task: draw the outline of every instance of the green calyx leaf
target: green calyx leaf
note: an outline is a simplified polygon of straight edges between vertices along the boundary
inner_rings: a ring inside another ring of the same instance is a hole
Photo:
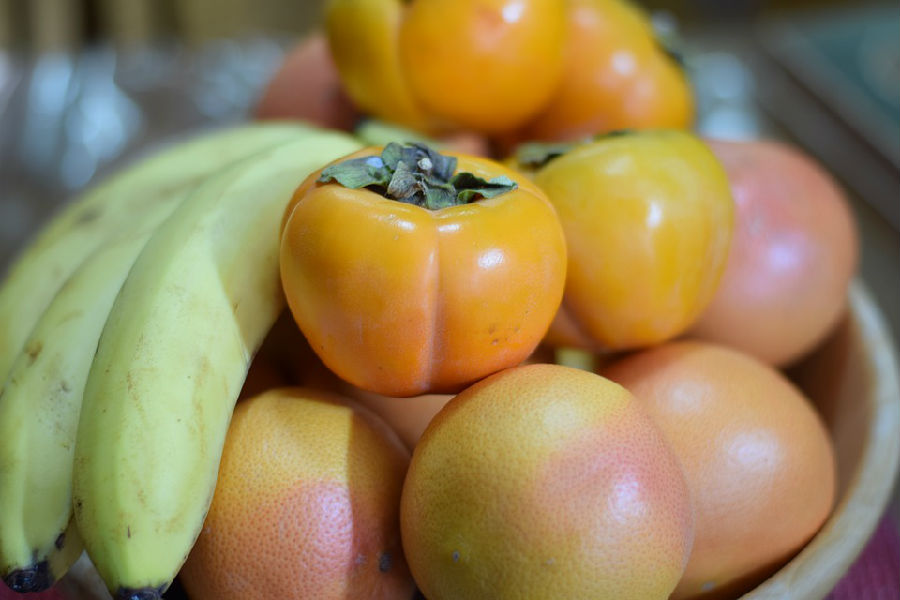
[[[462,201],[459,203],[466,203],[471,202],[479,197],[484,198],[492,198],[517,187],[517,184],[506,176],[497,176],[487,181],[472,174],[473,173],[464,172],[453,176],[451,183],[458,191],[457,193]]]
[[[398,144],[393,142],[384,147],[381,156],[361,157],[347,160],[330,166],[324,169],[318,181],[325,183],[334,181],[343,186],[353,189],[367,188],[393,200],[417,205],[432,210],[473,202],[482,198],[492,198],[517,188],[517,184],[507,177],[501,176],[486,180],[467,172],[455,174],[457,163],[456,158],[442,155],[423,143]]]
[[[605,139],[629,135],[636,131],[631,129],[620,129],[606,132],[582,139],[569,142],[527,142],[519,145],[515,152],[515,160],[522,166],[537,170],[576,147],[593,142],[601,141]]]
[[[516,148],[515,157],[517,162],[521,165],[534,168],[539,168],[545,165],[554,159],[563,155],[576,146],[578,142],[545,143],[541,142],[528,142],[520,145]]]
[[[390,176],[381,157],[373,156],[352,159],[326,167],[323,171],[318,181],[323,182],[335,181],[345,187],[352,189],[357,189],[370,186],[387,186],[390,181]]]

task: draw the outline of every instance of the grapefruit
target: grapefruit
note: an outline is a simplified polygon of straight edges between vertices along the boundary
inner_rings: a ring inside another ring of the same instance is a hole
[[[674,342],[627,357],[605,369],[604,375],[628,388],[646,408],[663,431],[682,464],[696,509],[696,538],[684,576],[671,598],[733,598],[755,586],[785,563],[817,532],[829,514],[835,498],[835,459],[830,439],[817,413],[803,395],[781,373],[747,354],[703,342]]]
[[[401,531],[411,571],[423,594],[430,600],[531,598],[535,600],[569,598],[654,600],[667,598],[680,577],[692,543],[692,508],[680,466],[659,431],[627,390],[593,373],[561,366],[538,364],[505,370],[474,385],[451,400],[432,420],[415,449],[401,499]]]
[[[694,337],[736,348],[777,366],[790,364],[809,352],[834,328],[845,311],[848,287],[858,265],[859,245],[854,218],[847,199],[833,178],[810,158],[789,145],[773,142],[739,142],[709,141],[709,146],[726,169],[735,203],[735,232],[728,261],[718,289],[691,332]]]
[[[227,436],[214,497],[201,533],[179,577],[192,600],[392,599],[412,597],[414,587],[401,550],[397,507],[409,456],[401,442],[376,416],[351,408],[339,397],[326,392],[300,388],[281,388],[238,403]]]

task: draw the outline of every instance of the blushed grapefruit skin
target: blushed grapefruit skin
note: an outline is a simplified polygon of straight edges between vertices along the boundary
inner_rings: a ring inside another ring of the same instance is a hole
[[[859,262],[859,239],[850,205],[837,183],[821,166],[798,150],[786,144],[768,141],[740,142],[708,140],[708,144],[727,171],[735,203],[735,231],[725,271],[713,299],[690,331],[692,337],[736,348],[775,366],[785,366],[793,363],[816,347],[837,324],[846,310],[848,289]]]
[[[692,553],[683,578],[672,599],[736,597],[754,587],[792,557],[816,533],[830,513],[836,494],[836,463],[830,439],[818,414],[797,388],[779,372],[756,359],[731,349],[702,342],[674,342],[625,358],[603,370],[604,375],[628,388],[649,412],[665,434],[682,465],[696,508],[696,535]]]
[[[325,36],[322,32],[316,31],[307,36],[288,52],[283,63],[271,78],[255,108],[255,117],[264,120],[303,120],[322,127],[351,131],[360,114],[344,91]]]
[[[392,599],[412,597],[414,587],[401,548],[397,509],[409,454],[398,437],[373,415],[350,407],[339,396],[309,389],[283,388],[243,401],[236,407],[224,449],[215,496],[202,531],[179,577],[193,600]]]
[[[562,366],[541,364],[508,369],[481,381],[451,400],[429,425],[414,452],[401,500],[401,529],[411,571],[422,592],[430,600],[469,598],[522,599],[596,598],[653,600],[667,598],[679,579],[691,547],[693,520],[692,508],[681,469],[658,429],[625,389],[594,374]]]

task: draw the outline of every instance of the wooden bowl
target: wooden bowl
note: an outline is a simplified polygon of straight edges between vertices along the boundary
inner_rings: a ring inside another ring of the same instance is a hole
[[[862,284],[855,282],[850,290],[848,315],[825,342],[811,355],[789,373],[817,406],[828,427],[835,446],[838,472],[837,502],[832,514],[819,532],[801,552],[765,582],[741,598],[748,600],[776,599],[819,600],[828,594],[858,556],[874,531],[891,495],[900,463],[900,387],[897,358],[887,325],[878,308]],[[110,597],[85,556],[59,584],[66,598],[106,600]],[[181,590],[174,589],[166,596],[174,600],[183,600]]]

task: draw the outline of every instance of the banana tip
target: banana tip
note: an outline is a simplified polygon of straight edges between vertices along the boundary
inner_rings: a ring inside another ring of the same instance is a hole
[[[119,588],[114,596],[115,600],[161,600],[165,591],[168,586],[165,585],[157,587],[133,588]]]
[[[50,570],[48,561],[44,560],[27,567],[11,571],[4,579],[5,584],[13,591],[19,593],[39,593],[47,590],[55,583]]]

